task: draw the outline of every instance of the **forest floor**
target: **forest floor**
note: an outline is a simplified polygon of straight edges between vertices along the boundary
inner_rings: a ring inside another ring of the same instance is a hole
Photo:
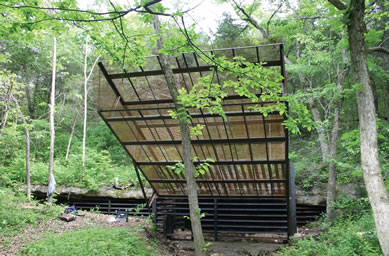
[[[58,219],[54,219],[47,221],[41,221],[37,223],[27,225],[24,229],[6,236],[0,237],[0,256],[6,256],[20,255],[22,252],[30,243],[39,241],[49,235],[67,233],[70,235],[74,232],[93,226],[100,227],[128,227],[142,237],[146,239],[149,238],[148,232],[144,231],[145,226],[149,225],[144,219],[138,218],[133,218],[129,217],[128,222],[120,222],[112,223],[107,220],[113,216],[111,216],[90,212],[82,212],[85,216],[76,218],[76,220],[70,222],[66,222]],[[167,248],[162,246],[159,250],[161,251],[161,255],[172,255],[167,252]]]
[[[28,247],[31,243],[40,241],[48,236],[63,233],[70,236],[74,232],[93,227],[100,227],[123,228],[127,227],[143,239],[156,241],[157,249],[161,256],[190,256],[194,255],[193,241],[173,241],[165,239],[160,235],[150,231],[152,227],[151,223],[147,220],[141,218],[129,217],[128,222],[119,222],[113,223],[108,221],[112,216],[91,212],[82,212],[85,216],[75,218],[77,219],[68,223],[58,219],[54,219],[26,225],[22,230],[0,237],[0,256],[10,256],[22,254],[24,249]],[[222,241],[212,242],[208,249],[209,255],[220,256],[235,256],[258,255],[278,255],[274,253],[286,244],[243,240],[236,240],[234,241]],[[311,235],[315,236],[315,234],[299,229],[301,236]],[[24,207],[29,208],[34,207],[34,204],[25,203]]]

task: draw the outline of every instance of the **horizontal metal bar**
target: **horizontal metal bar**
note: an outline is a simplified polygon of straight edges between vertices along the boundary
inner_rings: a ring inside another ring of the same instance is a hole
[[[164,75],[163,71],[161,70],[152,70],[150,71],[145,71],[131,72],[123,73],[111,74],[107,76],[112,80],[116,79],[131,78],[136,77],[151,76]],[[211,70],[217,69],[217,66],[212,65],[208,65],[206,66],[190,67],[178,68],[172,69],[173,73],[175,74],[188,73],[213,71]],[[270,61],[262,62],[262,66],[265,67],[277,66],[281,66],[282,62],[281,60],[272,60]]]
[[[247,179],[231,180],[222,180],[219,179],[215,180],[196,180],[197,183],[224,183],[228,184],[241,183],[253,183],[257,184],[268,183],[285,183],[286,181],[285,179],[281,179],[261,180],[251,180]],[[167,180],[161,179],[150,179],[149,182],[154,183],[186,183],[186,179],[176,179],[178,180],[172,179],[165,179]]]
[[[267,218],[272,218],[277,219],[281,218],[285,218],[288,216],[285,214],[242,214],[238,213],[234,214],[228,213],[229,214],[221,213],[217,215],[220,217],[253,217],[262,218],[260,217]],[[157,215],[168,215],[183,216],[187,216],[189,212],[157,212]]]
[[[228,203],[230,202],[222,203],[218,202],[217,204],[220,210],[224,208],[220,206],[270,206],[274,207],[275,206],[280,207],[280,206],[284,207],[286,206],[286,202],[282,203],[276,203],[272,202],[268,203],[239,203],[241,202],[235,203]],[[189,203],[187,202],[175,202],[169,201],[171,202],[158,202],[157,204],[158,206],[171,205],[177,205],[188,206]],[[214,203],[212,202],[203,203],[205,202],[199,202],[200,207],[201,206],[214,205]]]
[[[233,212],[237,211],[242,212],[256,212],[254,213],[263,212],[285,212],[288,210],[285,208],[275,208],[273,209],[257,208],[218,208],[218,212],[225,212],[223,211]],[[181,210],[189,212],[189,208],[187,207],[171,207],[165,206],[167,207],[157,207],[157,210],[162,210],[160,211],[167,210]],[[210,211],[208,215],[213,215],[212,212],[214,210],[213,206],[212,208],[202,208],[200,209],[204,212]],[[161,214],[163,213],[162,211]]]
[[[192,145],[193,144],[211,144],[240,143],[251,143],[260,142],[258,143],[265,142],[285,142],[287,139],[287,137],[273,137],[271,138],[242,138],[220,139],[209,139],[195,140],[191,140]],[[146,140],[141,140],[137,141],[125,141],[121,143],[124,145],[176,145],[181,144],[181,140],[162,140],[158,141]]]
[[[237,234],[235,233],[244,234],[272,234],[283,235],[287,235],[287,231],[256,231],[236,230],[218,230],[218,234],[219,233]],[[209,232],[207,233],[214,232],[213,230],[212,230],[203,230],[204,233]],[[280,240],[283,238],[278,238],[276,239]],[[259,237],[258,239],[264,239],[260,237]],[[285,240],[288,238],[284,238]],[[218,235],[219,237],[221,236],[219,235]]]
[[[171,115],[146,115],[142,116],[127,116],[113,117],[105,118],[105,120],[109,122],[122,121],[127,121],[148,120],[157,120],[172,119]],[[263,116],[263,114],[259,111],[250,111],[245,112],[239,111],[232,111],[230,112],[225,112],[226,117],[227,116],[252,116],[256,115]],[[221,118],[220,114],[215,113],[211,114],[212,113],[205,113],[203,114],[199,113],[190,113],[189,115],[193,118],[202,118],[217,117]],[[281,122],[285,120],[284,119],[280,119],[274,120],[275,119],[270,119],[266,121],[276,122],[275,121]],[[280,115],[279,111],[275,111],[270,115]],[[259,121],[257,120],[252,120],[255,121]]]
[[[218,222],[229,223],[229,222],[236,223],[272,223],[276,224],[283,223],[287,224],[287,220],[271,220],[245,219],[218,219]],[[207,219],[205,218],[200,221],[205,222],[214,222],[214,220],[212,219]]]
[[[208,162],[211,165],[241,165],[262,164],[286,164],[287,160],[218,160],[220,161]],[[139,166],[152,165],[165,165],[163,166],[170,165],[174,165],[178,162],[176,161],[155,161],[151,162],[136,162]],[[205,162],[206,161],[193,161],[194,165],[198,165]]]
[[[172,99],[154,99],[152,100],[131,101],[124,101],[123,100],[122,105],[126,106],[130,106],[134,105],[138,106],[139,105],[144,105],[153,104],[151,105],[158,104],[162,104],[173,103]],[[247,97],[243,96],[235,95],[231,95],[224,98],[223,101],[228,100],[234,100],[243,99],[247,99]],[[257,103],[250,103],[253,104],[268,104],[273,102],[259,102]],[[256,94],[257,97],[260,98],[261,94]],[[222,104],[224,105],[222,106],[228,106],[226,105]],[[170,107],[173,108],[175,107]]]
[[[200,205],[203,199],[204,200],[210,200],[214,199],[230,201],[231,200],[235,201],[250,200],[268,200],[272,201],[274,200],[285,201],[287,197],[285,196],[276,196],[278,195],[270,196],[259,196],[255,195],[251,196],[252,195],[232,196],[218,196],[202,195],[198,195]],[[158,197],[158,201],[168,200],[175,199],[188,200],[187,196],[179,195],[161,195]]]
[[[106,112],[126,112],[130,111],[149,110],[165,110],[170,109],[174,110],[176,106],[172,105],[171,106],[157,107],[151,107],[133,108],[117,109],[113,109],[107,110],[109,109],[103,110],[102,110],[97,111],[101,113]],[[273,104],[278,102],[270,101],[266,101],[268,102],[250,102],[230,103],[226,103],[221,105],[224,107],[241,106],[252,105],[256,105]],[[149,102],[153,104],[159,103],[158,102],[158,100],[149,100],[151,101],[140,101],[134,102],[134,105],[141,105],[145,102]],[[242,99],[242,97],[237,95],[232,95],[225,98],[223,99],[225,100],[229,100]],[[281,101],[279,102],[281,103],[285,103],[287,102]],[[258,98],[261,94],[257,94]],[[191,109],[190,106],[189,109]],[[246,99],[248,98],[243,98]],[[269,115],[271,114],[270,112]]]
[[[249,225],[251,226],[245,225],[231,225],[217,224],[217,227],[220,228],[234,228],[251,229],[273,229],[282,230],[287,229],[287,226],[272,226],[254,225]],[[214,225],[212,224],[204,224],[201,226],[206,227],[214,227]]]
[[[281,43],[272,43],[268,44],[259,45],[249,46],[244,46],[229,48],[212,49],[208,50],[203,50],[201,51],[207,53],[209,52],[226,51],[235,50],[239,50],[256,48],[260,48],[276,46],[280,47],[283,44]],[[155,58],[160,56],[158,55],[149,55],[144,58]],[[194,51],[190,51],[192,52],[182,52],[182,54],[192,54],[197,53]]]

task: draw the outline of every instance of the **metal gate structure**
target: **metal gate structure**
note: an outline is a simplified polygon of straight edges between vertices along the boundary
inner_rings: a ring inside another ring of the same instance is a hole
[[[288,156],[288,133],[282,124],[286,117],[275,111],[265,117],[261,112],[249,108],[254,104],[266,106],[272,102],[255,102],[235,94],[229,94],[222,103],[226,118],[195,108],[187,109],[193,125],[205,125],[202,135],[191,137],[193,157],[199,160],[193,161],[195,165],[202,164],[208,157],[214,160],[208,172],[196,178],[201,211],[207,213],[202,220],[204,232],[212,232],[216,239],[224,234],[236,233],[245,234],[275,233],[287,238],[295,232],[295,213],[290,206],[290,168]],[[94,82],[95,102],[98,112],[132,159],[139,178],[142,174],[156,193],[150,205],[154,212],[154,219],[161,232],[174,238],[176,230],[190,228],[183,217],[189,214],[185,178],[182,173],[178,174],[169,167],[184,160],[178,121],[170,117],[169,111],[175,110],[160,63],[159,56],[149,56],[142,67],[132,67],[124,72],[117,68],[99,63],[100,70]],[[213,74],[213,81],[221,84],[232,78],[224,71],[219,71],[216,66],[208,64],[197,52],[183,53],[174,58],[173,72],[179,88],[184,88],[189,92],[202,76]],[[206,52],[215,57],[224,56],[230,60],[238,55],[253,63],[260,63],[263,67],[275,70],[285,78],[285,69],[282,44],[267,45],[221,49]],[[283,94],[287,94],[285,79],[280,84]],[[254,92],[259,96],[261,92]]]

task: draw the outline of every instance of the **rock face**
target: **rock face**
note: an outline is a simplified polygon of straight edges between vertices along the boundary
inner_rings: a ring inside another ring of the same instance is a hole
[[[140,188],[131,188],[122,190],[114,188],[110,186],[105,186],[100,188],[96,191],[87,191],[86,189],[75,187],[66,187],[60,186],[56,188],[56,193],[64,197],[71,197],[73,198],[90,197],[117,198],[122,199],[145,199]],[[296,187],[296,204],[317,205],[326,205],[326,195],[327,191],[325,186],[317,186],[310,191],[306,191],[300,188]],[[356,199],[365,193],[363,188],[363,184],[346,184],[344,185],[338,185],[337,195],[339,196],[344,195]],[[47,195],[47,186],[41,185],[32,185],[32,192],[36,194]],[[152,188],[145,188],[145,191],[148,198],[152,196]]]
[[[144,197],[141,189],[137,188],[131,188],[123,190],[112,188],[114,187],[105,186],[100,188],[96,191],[87,191],[86,189],[75,187],[66,187],[60,186],[56,188],[56,193],[62,196],[69,196],[77,198],[78,197],[98,197],[119,198],[124,199],[128,198],[139,199],[143,199]],[[31,189],[33,193],[40,194],[46,194],[48,187],[43,185],[33,185]],[[152,189],[149,188],[145,188],[146,195],[149,199],[152,195]]]
[[[306,191],[296,186],[296,204],[319,205],[326,205],[327,190],[326,186],[317,186],[310,191]],[[350,197],[354,199],[360,198],[364,193],[366,193],[364,189],[363,184],[359,183],[352,183],[348,184],[337,184],[337,197],[341,196],[345,196]]]
[[[316,187],[314,188],[310,191],[305,191],[297,187],[296,188],[296,202],[297,204],[316,205],[326,205],[326,188],[324,187]]]

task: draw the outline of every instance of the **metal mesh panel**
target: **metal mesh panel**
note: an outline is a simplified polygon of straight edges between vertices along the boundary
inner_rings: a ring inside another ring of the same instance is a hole
[[[192,155],[195,166],[203,164],[206,159],[211,157],[214,161],[208,171],[197,177],[197,186],[199,195],[210,196],[286,196],[288,175],[288,138],[282,123],[285,117],[274,112],[265,117],[258,111],[249,108],[254,104],[268,106],[272,104],[268,102],[253,103],[249,100],[234,94],[230,94],[222,103],[226,118],[194,108],[189,109],[192,125],[205,125],[201,135],[192,136]],[[157,193],[161,195],[172,196],[187,195],[184,173],[176,174],[170,166],[183,160],[180,131],[178,121],[171,118],[169,113],[174,107],[157,56],[150,56],[143,67],[132,67],[130,72],[120,72],[117,67],[106,67],[99,62],[100,72],[94,82],[95,104],[101,116],[117,137]],[[204,60],[196,53],[185,53],[173,59],[173,72],[179,88],[184,88],[189,91],[198,82],[199,78],[214,72],[214,82],[222,83],[229,79],[236,79],[225,72],[215,71],[208,60]],[[278,71],[283,75],[284,70],[281,44],[240,48],[213,50],[212,54],[217,57],[222,55],[231,60],[235,56],[244,56],[248,61],[255,62],[264,61],[263,65]]]

